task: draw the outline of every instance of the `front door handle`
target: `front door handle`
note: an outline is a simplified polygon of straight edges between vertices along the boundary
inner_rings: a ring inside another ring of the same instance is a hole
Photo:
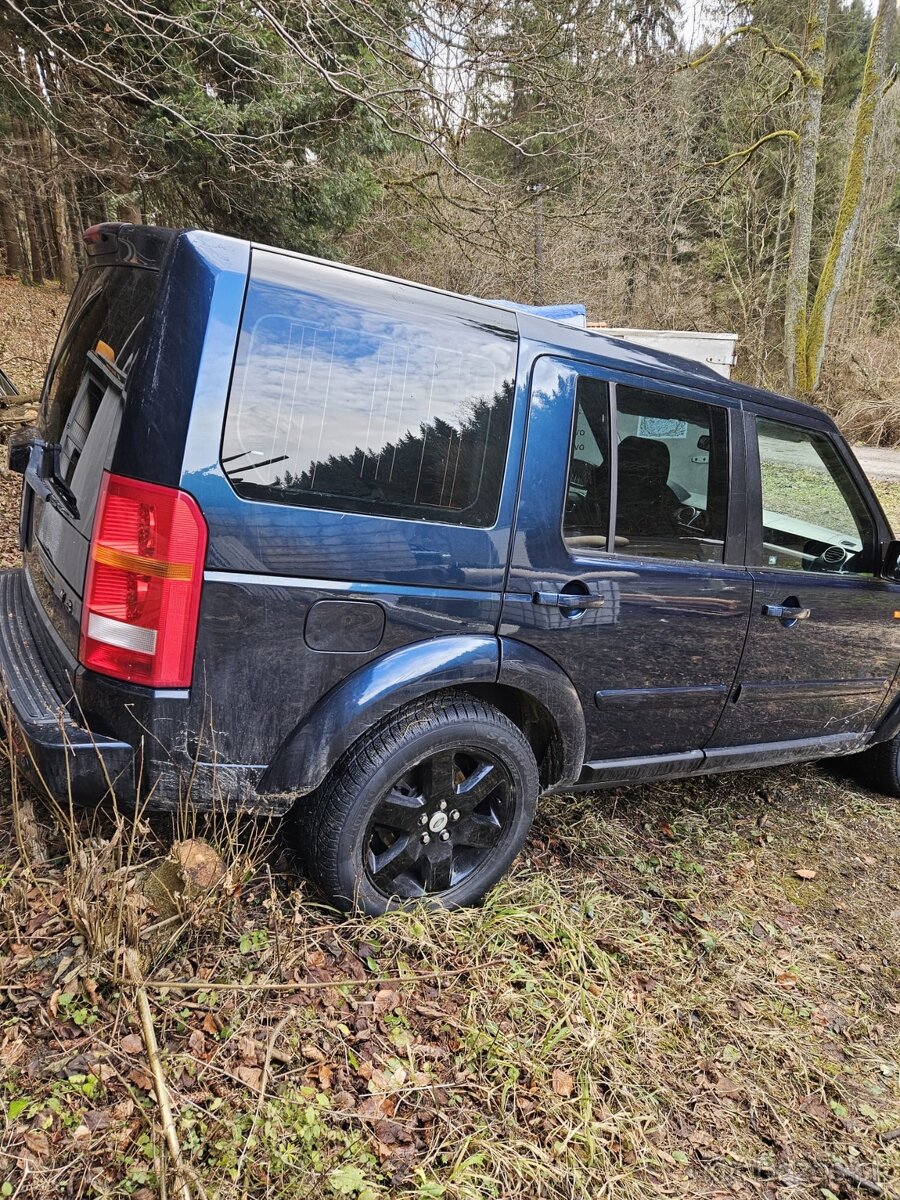
[[[605,603],[605,597],[597,594],[556,592],[544,591],[534,591],[531,598],[535,604],[557,607],[563,610],[581,610],[602,607]]]
[[[786,605],[764,604],[762,610],[763,615],[769,617],[791,622],[810,618],[812,611],[808,608]]]

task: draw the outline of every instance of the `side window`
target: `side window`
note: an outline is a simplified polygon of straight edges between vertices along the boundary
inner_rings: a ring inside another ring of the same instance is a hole
[[[717,406],[620,384],[616,389],[618,474],[615,535],[617,552],[629,555],[720,562],[724,559],[728,488],[728,438],[727,411]]]
[[[609,391],[607,383],[582,375],[578,380],[576,394],[576,412],[571,446],[563,529],[564,538],[569,549],[607,549],[610,491],[609,452]]]
[[[874,521],[863,498],[828,437],[823,434],[758,417],[757,430],[761,477],[763,544],[759,566],[833,573],[872,573],[876,535]]]
[[[221,462],[234,490],[245,499],[358,513],[485,527],[496,521],[511,419],[517,346],[516,318],[497,308],[451,297],[433,298],[423,289],[274,254],[256,258],[246,301],[224,431]]]

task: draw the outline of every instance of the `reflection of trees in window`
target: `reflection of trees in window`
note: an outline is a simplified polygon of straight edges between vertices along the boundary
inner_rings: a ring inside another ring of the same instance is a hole
[[[300,474],[287,470],[268,485],[233,480],[247,498],[365,511],[390,512],[397,509],[411,510],[397,515],[444,520],[465,520],[466,524],[489,525],[495,519],[506,452],[514,383],[507,379],[491,399],[471,399],[456,425],[437,417],[373,451],[358,446],[351,452],[313,461]]]

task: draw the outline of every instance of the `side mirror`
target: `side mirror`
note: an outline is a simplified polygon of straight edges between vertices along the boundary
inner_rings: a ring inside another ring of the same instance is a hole
[[[882,563],[881,573],[882,577],[900,582],[900,541],[896,540],[892,540],[886,545]]]
[[[11,431],[8,440],[8,466],[10,471],[24,474],[28,466],[32,448],[38,435],[34,428],[27,427]]]

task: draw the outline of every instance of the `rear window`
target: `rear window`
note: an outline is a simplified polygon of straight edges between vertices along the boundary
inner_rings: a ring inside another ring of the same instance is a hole
[[[496,521],[512,409],[517,343],[515,318],[501,309],[323,265],[257,253],[248,290],[223,439],[222,466],[236,492],[245,499],[484,527]]]
[[[142,342],[158,279],[158,272],[136,267],[110,266],[86,270],[79,280],[65,317],[47,379],[42,417],[43,431],[47,439],[62,444],[61,467],[64,478],[70,481],[105,392],[111,382],[122,388]]]

